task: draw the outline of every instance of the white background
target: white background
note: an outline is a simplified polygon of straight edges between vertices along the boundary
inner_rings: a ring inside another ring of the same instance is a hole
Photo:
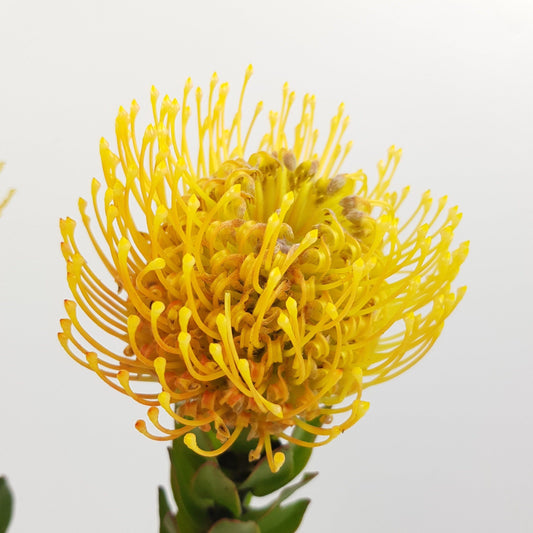
[[[115,112],[134,97],[146,108],[151,84],[179,98],[187,76],[206,87],[214,69],[237,91],[248,63],[255,67],[247,102],[264,99],[268,109],[279,105],[282,82],[289,81],[300,97],[307,91],[317,94],[319,124],[324,131],[341,100],[352,118],[347,136],[356,142],[345,170],[363,167],[371,177],[390,143],[404,147],[404,157],[394,182],[398,188],[410,183],[415,194],[431,188],[436,197],[445,194],[465,212],[456,241],[471,239],[471,251],[458,282],[470,289],[429,356],[403,377],[366,392],[372,406],[362,422],[329,445],[316,451],[311,466],[321,475],[301,492],[314,499],[300,531],[307,533],[327,531],[394,532],[524,532],[533,530],[532,401],[532,272],[533,8],[530,1],[270,1],[134,1],[0,0],[0,159],[7,163],[0,177],[0,193],[14,186],[18,191],[0,221],[0,472],[7,474],[16,494],[16,516],[11,532],[157,532],[156,486],[168,483],[166,447],[142,437],[132,426],[145,410],[105,386],[95,375],[72,362],[55,341],[63,300],[68,294],[59,246],[58,217],[77,216],[77,196],[89,196],[91,177],[101,177],[97,143],[102,134],[112,140]]]

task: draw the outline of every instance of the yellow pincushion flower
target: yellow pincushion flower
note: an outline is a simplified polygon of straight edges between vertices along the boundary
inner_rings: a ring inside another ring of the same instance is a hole
[[[206,110],[202,109],[200,88],[195,93],[197,148],[193,150],[186,130],[192,113],[189,101],[192,85],[188,80],[181,104],[167,96],[158,104],[158,92],[152,88],[153,121],[138,140],[136,132],[137,102],[133,102],[129,113],[121,107],[116,120],[117,154],[102,139],[100,150],[106,186],[102,196],[99,181],[92,180],[92,205],[97,218],[94,232],[83,199],[79,204],[83,225],[110,278],[104,282],[84,258],[74,238],[75,221],[68,219],[60,221],[68,281],[74,300],[64,303],[69,318],[62,320],[61,344],[75,360],[98,374],[106,383],[146,406],[155,434],[140,419],[135,427],[150,438],[167,440],[185,436],[186,445],[206,457],[226,451],[244,430],[259,441],[249,460],[266,453],[273,471],[281,466],[284,456],[272,453],[271,435],[308,447],[324,444],[355,423],[369,406],[360,399],[363,387],[391,379],[417,362],[431,347],[464,291],[452,292],[450,285],[467,253],[467,243],[450,252],[452,234],[460,219],[456,207],[445,212],[445,198],[433,206],[429,193],[424,194],[417,208],[402,222],[397,212],[409,193],[407,187],[400,194],[387,190],[402,153],[392,146],[385,162],[379,162],[377,180],[372,187],[363,172],[339,174],[352,143],[341,144],[348,122],[341,105],[332,122],[325,145],[317,152],[318,133],[313,126],[315,98],[306,94],[292,140],[288,138],[286,125],[295,97],[285,84],[281,111],[269,113],[270,128],[255,150],[248,150],[251,129],[263,105],[258,103],[249,125],[243,125],[243,95],[252,70],[248,68],[234,119],[225,122],[227,83],[218,86],[216,74],[212,77]],[[221,447],[212,451],[199,449],[192,429],[214,429]],[[311,444],[290,436],[293,425],[323,437]],[[168,414],[167,425],[160,420],[161,410]],[[320,428],[308,423],[321,416]]]

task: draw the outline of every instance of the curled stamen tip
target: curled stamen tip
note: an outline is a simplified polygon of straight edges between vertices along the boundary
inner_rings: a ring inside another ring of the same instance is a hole
[[[276,452],[274,455],[273,459],[274,473],[278,472],[283,465],[285,461],[285,456],[283,452]]]
[[[246,70],[246,71],[245,75],[248,80],[252,75],[253,73],[253,68],[252,64],[249,64]]]
[[[146,423],[144,420],[140,420],[140,419],[136,421],[135,425],[135,429],[145,436],[150,437],[150,436],[147,430]]]
[[[192,312],[188,307],[182,306],[179,311],[179,314],[180,326],[183,321],[182,329],[185,330],[187,326],[187,324],[190,319],[192,315]]]
[[[129,327],[130,327],[134,330],[136,330],[140,323],[140,317],[137,315],[129,315],[127,319],[127,323]]]
[[[64,305],[65,309],[69,315],[70,317],[70,313],[75,313],[77,307],[75,302],[71,300],[65,299],[64,301]]]
[[[158,421],[159,414],[159,410],[154,406],[152,406],[148,409],[147,414],[152,423],[157,423]]]
[[[210,352],[214,357],[222,355],[222,349],[220,345],[221,344],[211,343],[210,342],[209,349]]]
[[[219,313],[216,318],[215,320],[216,324],[219,329],[219,330],[223,330],[226,328],[227,322],[226,317],[221,313]]]
[[[151,306],[151,310],[153,314],[157,316],[161,315],[164,311],[165,309],[165,305],[163,302],[159,301],[154,301]]]
[[[197,451],[198,449],[196,435],[193,433],[189,433],[185,434],[184,439],[183,439],[186,446],[190,449],[194,451]]]
[[[286,303],[286,307],[288,311],[292,314],[296,314],[297,312],[297,303],[295,299],[291,296],[292,297],[287,298]]]
[[[119,251],[124,251],[129,252],[130,248],[131,250],[131,245],[127,238],[123,237],[122,236],[119,242]]]

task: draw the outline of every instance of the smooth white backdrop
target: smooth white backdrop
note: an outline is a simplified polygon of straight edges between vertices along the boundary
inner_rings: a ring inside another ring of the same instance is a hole
[[[300,492],[313,498],[301,532],[343,531],[380,532],[525,532],[533,530],[532,340],[533,193],[531,156],[533,143],[533,7],[530,1],[299,1],[134,1],[1,0],[0,7],[0,159],[7,163],[0,177],[0,193],[14,186],[18,191],[0,221],[0,473],[7,474],[16,495],[16,512],[11,532],[157,532],[156,486],[168,483],[166,447],[143,438],[132,426],[145,410],[110,389],[66,356],[55,339],[63,301],[68,294],[59,246],[58,217],[76,216],[77,197],[89,195],[91,177],[101,177],[98,149],[99,137],[112,138],[116,111],[134,98],[148,107],[150,85],[179,98],[187,76],[206,87],[214,69],[237,91],[247,64],[255,64],[247,102],[264,99],[267,108],[279,106],[282,82],[289,81],[300,98],[307,91],[318,95],[318,123],[324,131],[341,100],[352,118],[347,135],[356,142],[345,169],[364,168],[371,177],[390,143],[404,147],[404,156],[395,179],[398,189],[409,183],[415,195],[431,188],[436,196],[446,195],[465,213],[456,240],[471,239],[471,252],[457,283],[470,286],[465,299],[448,322],[441,339],[426,359],[404,376],[367,392],[372,407],[362,421],[330,445],[316,451],[310,466],[321,475]]]

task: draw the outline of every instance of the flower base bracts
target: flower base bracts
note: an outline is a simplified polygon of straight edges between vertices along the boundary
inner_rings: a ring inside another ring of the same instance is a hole
[[[307,498],[288,503],[284,503],[294,492],[315,477],[316,473],[304,474],[301,480],[291,485],[286,486],[300,474],[309,460],[311,449],[289,444],[279,448],[287,460],[277,473],[272,472],[264,453],[256,464],[248,463],[248,456],[257,445],[257,439],[248,439],[248,435],[241,434],[230,450],[211,458],[200,457],[189,449],[181,439],[176,439],[170,449],[172,490],[178,509],[177,515],[173,512],[163,489],[159,489],[161,533],[225,533],[292,533],[297,530],[309,503]],[[211,449],[217,439],[215,432],[193,431],[204,448]],[[280,491],[278,497],[265,507],[255,507],[251,499]],[[314,435],[297,429],[294,437],[308,443],[314,441]],[[313,420],[310,425],[317,428],[318,420]]]

